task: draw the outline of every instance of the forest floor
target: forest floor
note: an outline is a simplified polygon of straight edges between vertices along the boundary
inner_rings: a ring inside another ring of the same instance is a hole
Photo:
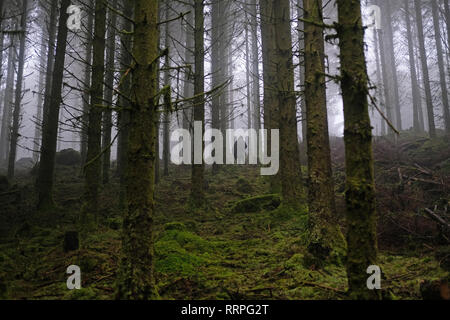
[[[156,191],[155,238],[155,267],[160,296],[165,299],[346,299],[347,284],[345,267],[341,265],[316,266],[308,259],[303,245],[308,216],[307,208],[294,213],[277,208],[278,196],[268,194],[269,179],[259,176],[259,169],[254,166],[223,166],[215,176],[208,168],[206,176],[208,208],[201,210],[189,210],[190,171],[189,167],[171,167],[170,175],[161,179]],[[78,167],[59,166],[56,173],[55,198],[59,209],[40,215],[33,210],[35,199],[32,174],[22,174],[8,192],[0,193],[0,298],[19,299],[113,299],[121,245],[121,214],[118,208],[119,185],[117,180],[103,187],[98,230],[89,235],[82,249],[65,253],[63,249],[64,232],[76,230],[83,186]],[[382,286],[384,298],[393,299],[421,299],[420,287],[422,282],[449,278],[449,244],[447,235],[422,210],[428,207],[446,220],[448,216],[450,179],[450,143],[444,139],[432,142],[424,137],[407,136],[396,143],[383,138],[375,143],[377,190],[379,218],[379,264],[383,273]],[[343,141],[336,138],[332,142],[338,211],[344,233],[343,194],[344,188]],[[68,290],[66,286],[66,268],[72,264],[79,265],[82,271],[82,290]]]

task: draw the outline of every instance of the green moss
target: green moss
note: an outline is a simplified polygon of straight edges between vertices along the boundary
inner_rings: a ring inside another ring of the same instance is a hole
[[[179,223],[171,223],[169,229],[164,232],[156,243],[155,246],[156,260],[155,265],[156,271],[164,273],[174,273],[185,276],[193,275],[198,272],[198,268],[207,264],[210,259],[210,253],[214,250],[215,244],[207,241],[200,237],[194,234],[184,230],[185,228],[183,224]]]

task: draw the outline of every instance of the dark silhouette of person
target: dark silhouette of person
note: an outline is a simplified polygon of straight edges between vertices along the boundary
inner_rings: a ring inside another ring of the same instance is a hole
[[[238,143],[239,141],[241,146],[242,145],[242,141],[244,145],[244,163],[245,161],[245,155],[247,152],[247,147],[248,147],[246,142],[245,141],[242,137],[238,137],[240,138],[236,140],[234,144],[234,158],[237,163],[238,159]]]

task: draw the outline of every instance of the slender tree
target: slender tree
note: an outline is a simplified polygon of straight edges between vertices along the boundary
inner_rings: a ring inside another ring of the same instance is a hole
[[[28,0],[22,0],[22,9],[20,27],[21,28],[19,38],[20,39],[18,61],[17,82],[15,91],[15,95],[13,117],[13,122],[11,132],[11,136],[9,153],[8,158],[8,178],[13,178],[14,174],[18,140],[19,138],[19,123],[20,119],[22,98],[23,78],[24,67],[25,63],[26,39],[27,26],[28,6]]]
[[[127,174],[127,199],[128,205],[124,212],[122,246],[122,256],[119,273],[117,295],[118,299],[153,299],[158,297],[154,275],[154,251],[153,228],[154,198],[154,168],[156,156],[155,152],[158,90],[157,80],[158,74],[158,40],[159,36],[158,25],[158,0],[134,0],[135,24],[133,50],[134,65],[132,71],[131,101]]]
[[[92,50],[93,36],[92,36],[94,20],[94,14],[92,14],[91,10],[87,10],[87,22],[85,35],[86,39],[85,48],[85,62],[83,84],[84,89],[82,95],[83,107],[81,121],[81,137],[80,152],[83,166],[85,164],[87,151],[88,131],[89,114],[90,98],[91,77],[92,69]],[[94,6],[93,0],[90,0],[89,2],[90,8]]]
[[[437,0],[431,0],[434,30],[437,56],[440,80],[441,93],[442,99],[443,115],[446,133],[450,136],[450,108],[449,104],[447,84],[446,77],[446,72],[444,63],[443,52],[440,30],[439,9],[439,5]]]
[[[424,31],[422,16],[422,0],[414,0],[416,19],[417,32],[419,43],[419,47],[422,76],[425,91],[427,111],[428,118],[429,132],[430,137],[432,138],[436,137],[435,121],[430,82],[429,73],[427,62],[427,58],[425,46]]]
[[[44,71],[45,67],[46,49],[47,51],[45,37],[46,34],[43,29],[43,35],[41,41],[40,51],[39,76],[37,98],[37,110],[35,120],[35,128],[33,145],[34,147],[33,158],[34,162],[38,162],[40,154],[39,150],[40,148],[42,117],[42,111],[43,103],[44,99],[43,94],[45,82],[45,73]]]
[[[409,61],[410,66],[411,86],[413,102],[413,127],[416,132],[422,131],[420,127],[419,116],[419,110],[421,107],[421,101],[419,88],[417,79],[417,75],[415,59],[414,50],[414,45],[412,35],[412,30],[411,25],[409,4],[409,0],[404,0],[405,16],[407,36],[408,45]]]
[[[104,0],[96,0],[95,5],[94,31],[92,71],[90,97],[90,102],[88,128],[88,136],[86,162],[84,169],[85,171],[85,196],[86,202],[82,212],[81,220],[82,228],[88,227],[96,220],[98,209],[99,187],[101,176],[101,127],[103,99],[103,84],[105,69],[104,65],[106,22],[106,8]]]
[[[8,159],[9,150],[10,132],[11,118],[12,114],[11,114],[13,102],[14,88],[15,71],[16,59],[16,54],[14,37],[10,36],[10,40],[8,54],[8,62],[6,83],[3,112],[2,119],[2,124],[0,136],[0,164],[7,163]]]
[[[102,139],[103,159],[102,168],[103,180],[103,184],[109,183],[111,158],[111,147],[112,119],[113,93],[114,82],[115,66],[116,36],[115,28],[116,29],[117,16],[111,9],[109,12],[109,25],[107,45],[107,52],[106,71],[104,93],[105,103],[107,104],[107,108],[103,114],[103,135]],[[112,8],[117,8],[117,0],[114,0],[111,4]]]
[[[194,121],[201,123],[201,129],[202,133],[204,129],[205,114],[204,107],[204,51],[204,5],[203,0],[195,0],[194,4],[195,18],[195,27],[194,31],[195,37],[195,49],[194,53],[195,59],[194,90],[195,99],[194,100]],[[202,146],[200,150],[195,150],[194,155],[194,161],[192,168],[192,184],[191,199],[194,206],[201,206],[204,202],[204,166],[202,158],[195,161],[195,157],[203,157],[204,143],[202,138],[201,144]],[[201,164],[196,164],[195,162],[201,162]],[[202,136],[201,131],[200,134]]]
[[[338,31],[341,67],[341,85],[344,107],[345,126],[344,131],[346,175],[346,193],[347,239],[348,248],[347,253],[347,271],[350,295],[354,298],[361,299],[378,298],[379,291],[373,290],[368,290],[366,269],[371,265],[375,265],[377,256],[376,221],[376,213],[372,140],[372,131],[368,109],[368,80],[364,50],[364,32],[361,16],[361,4],[359,0],[337,0],[338,10]]]
[[[267,150],[271,150],[271,137],[269,129],[279,129],[279,123],[278,100],[276,94],[277,68],[275,63],[276,53],[274,14],[274,8],[271,0],[260,0],[261,31],[262,48],[263,70],[264,94],[263,102],[264,116],[264,129],[268,130],[267,133],[266,140]],[[270,178],[270,186],[271,192],[280,192],[281,188],[279,174],[278,174]]]
[[[257,129],[261,129],[261,117],[260,94],[260,85],[259,81],[260,77],[259,70],[259,59],[258,36],[258,23],[257,14],[258,0],[250,0],[249,13],[250,17],[251,44],[252,70],[251,74],[252,80],[252,97],[254,114],[253,127]]]
[[[390,1],[383,1],[383,6],[386,10],[383,16],[386,17],[386,32],[387,48],[389,60],[389,68],[392,74],[392,81],[393,99],[395,119],[396,121],[395,123],[398,130],[402,130],[401,108],[400,106],[399,89],[397,70],[397,64],[395,55],[394,40],[394,36],[392,26],[392,10]]]
[[[128,148],[130,117],[130,109],[131,73],[130,74],[131,66],[133,61],[130,53],[132,49],[132,38],[131,34],[134,26],[130,20],[133,15],[133,6],[130,0],[123,0],[124,10],[124,15],[129,18],[123,18],[123,27],[125,31],[122,36],[121,59],[121,66],[123,71],[119,85],[119,89],[122,94],[119,96],[121,109],[118,116],[118,130],[119,130],[117,155],[118,165],[117,171],[120,178],[120,206],[123,211],[126,206],[126,179]]]
[[[163,126],[163,172],[164,176],[169,176],[170,140],[169,134],[171,121],[170,112],[170,93],[171,88],[170,87],[170,32],[171,30],[169,21],[165,25],[164,46],[166,50],[169,50],[165,57],[164,68],[164,86],[166,86],[166,93],[164,96],[164,103]],[[170,20],[171,16],[169,11],[171,10],[169,1],[166,1],[165,17],[166,21]]]

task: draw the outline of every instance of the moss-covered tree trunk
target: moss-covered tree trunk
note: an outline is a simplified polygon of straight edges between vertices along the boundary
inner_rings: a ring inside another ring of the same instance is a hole
[[[200,121],[202,130],[204,132],[204,120],[205,116],[204,107],[204,54],[204,5],[203,0],[195,0],[194,8],[195,12],[195,28],[194,32],[195,44],[195,62],[194,85],[194,94],[196,97],[194,100],[194,121]],[[202,164],[197,164],[193,163],[192,168],[192,183],[191,198],[193,206],[201,206],[204,202],[204,167],[203,160],[201,160]],[[201,155],[196,155],[203,158],[204,143],[202,138]]]
[[[364,50],[364,33],[361,16],[361,5],[360,0],[338,0],[338,31],[340,51],[341,71],[341,85],[344,107],[344,134],[346,163],[346,189],[345,196],[346,200],[347,234],[347,271],[350,295],[354,298],[363,299],[377,298],[377,291],[369,290],[366,285],[367,277],[366,271],[369,266],[376,264],[377,254],[376,221],[376,211],[371,126],[368,109],[368,80]]]
[[[64,0],[61,4],[58,31],[54,69],[53,69],[50,95],[44,98],[49,100],[47,104],[49,109],[44,111],[43,126],[43,133],[41,151],[41,157],[38,174],[37,183],[37,189],[39,194],[38,205],[38,209],[45,209],[53,206],[52,192],[56,150],[57,144],[57,135],[59,120],[60,107],[62,95],[62,88],[64,71],[65,55],[67,43],[67,36],[68,32],[66,22],[68,18],[67,9],[70,4],[70,0]]]
[[[309,251],[318,258],[325,260],[334,252],[338,252],[343,255],[345,247],[344,239],[336,220],[336,211],[334,193],[334,185],[332,173],[326,101],[325,64],[323,29],[319,25],[323,23],[322,8],[322,1],[312,0],[304,0],[305,24],[305,45],[304,49],[305,73],[305,95],[306,111],[308,167],[309,185],[308,201],[310,216],[310,240],[308,246]]]
[[[134,0],[135,24],[133,49],[134,65],[132,71],[131,101],[127,174],[127,196],[128,208],[124,212],[123,221],[122,254],[118,279],[117,298],[122,299],[154,299],[158,297],[154,275],[154,250],[153,227],[154,199],[154,170],[156,155],[156,135],[158,80],[158,41],[159,37],[158,24],[158,0]]]
[[[299,148],[297,130],[296,105],[296,94],[294,91],[294,70],[293,61],[291,28],[290,21],[290,5],[289,0],[273,0],[272,4],[274,11],[275,53],[275,60],[271,62],[276,64],[276,82],[271,85],[275,86],[279,117],[280,141],[280,174],[283,200],[283,204],[288,205],[295,205],[299,202],[302,190]]]
[[[101,130],[103,98],[103,84],[105,72],[105,60],[104,56],[105,52],[106,14],[106,9],[105,2],[101,0],[96,0],[95,5],[94,31],[93,48],[93,55],[89,113],[88,126],[88,136],[86,162],[84,169],[85,171],[85,202],[81,218],[82,229],[86,227],[90,228],[96,220],[98,209],[99,187],[101,180]]]
[[[427,111],[428,118],[429,134],[431,138],[436,137],[435,123],[433,105],[429,73],[427,62],[427,58],[425,46],[424,31],[423,21],[422,16],[422,0],[414,0],[416,19],[417,32],[418,36],[419,44],[420,59],[422,70],[422,75],[423,83],[425,91]]]

